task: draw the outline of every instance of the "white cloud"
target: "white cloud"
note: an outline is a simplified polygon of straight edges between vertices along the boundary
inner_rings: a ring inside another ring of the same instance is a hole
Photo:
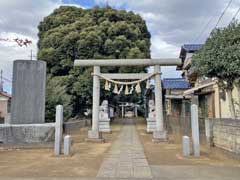
[[[215,1],[205,0],[198,1],[196,0],[95,0],[96,3],[108,4],[114,7],[119,7],[126,6],[128,10],[131,10],[135,12],[140,14],[146,21],[148,28],[152,35],[151,44],[152,42],[151,51],[152,58],[178,57],[179,55],[181,45],[188,43],[202,43],[206,38],[209,34],[211,30],[215,25],[218,18],[229,1],[230,0],[213,0]],[[236,12],[240,5],[240,1],[234,0],[221,22],[219,26],[226,26],[232,18]],[[175,67],[165,67],[162,69],[163,77],[180,77],[180,72],[175,72]],[[212,21],[199,38],[197,38],[202,31],[204,26],[206,25],[210,18]]]
[[[195,0],[118,0],[95,0],[96,4],[103,3],[116,7],[126,7],[126,8],[140,14],[146,21],[149,29],[152,35],[152,45],[151,47],[152,57],[178,57],[181,45],[185,43],[189,43],[193,42],[201,31],[204,25],[213,17],[213,20],[208,28],[203,34],[199,41],[203,41],[209,33],[211,29],[215,24],[217,19],[228,2],[230,0],[213,0],[215,1],[203,0],[199,1]],[[18,47],[16,43],[12,42],[8,43],[4,42],[0,42],[0,69],[4,69],[4,75],[11,79],[12,67],[12,61],[15,59],[31,59],[29,58],[31,48],[36,55],[37,49],[36,45],[37,41],[37,26],[42,19],[49,14],[56,8],[63,4],[61,0],[0,0],[0,38],[10,37],[11,39],[17,37],[31,39],[34,43],[28,47]],[[233,3],[223,18],[219,26],[226,26],[232,18],[240,4],[240,1],[234,0]],[[175,71],[174,74],[169,74],[174,67],[170,68],[171,69],[165,68],[163,70],[164,77],[179,76]],[[79,5],[73,4],[69,4],[79,7]]]
[[[32,50],[35,55],[37,51],[37,26],[44,16],[48,15],[50,13],[57,7],[61,4],[61,0],[50,1],[52,0],[23,0],[25,1],[16,0],[2,1],[0,3],[0,38],[8,38],[13,42],[0,41],[0,69],[3,69],[3,75],[5,78],[12,79],[12,64],[14,60],[19,59],[30,59],[30,51]],[[32,44],[27,47],[19,47],[16,42],[12,40],[16,38],[26,39],[32,40]],[[10,90],[11,83],[7,82],[4,85],[5,90]]]

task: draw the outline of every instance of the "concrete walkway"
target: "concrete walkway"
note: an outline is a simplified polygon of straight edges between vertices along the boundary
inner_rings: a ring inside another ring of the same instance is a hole
[[[124,125],[120,134],[117,140],[113,144],[108,154],[104,160],[102,164],[98,173],[97,177],[104,178],[152,178],[151,170],[146,159],[142,145],[139,140],[135,127],[133,120],[129,119],[125,119]]]

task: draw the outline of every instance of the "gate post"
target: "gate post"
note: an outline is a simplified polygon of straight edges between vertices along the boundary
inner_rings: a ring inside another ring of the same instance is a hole
[[[162,90],[160,70],[160,65],[155,65],[154,68],[154,73],[156,73],[155,78],[155,99],[156,117],[156,128],[154,132],[153,133],[153,139],[156,140],[166,140],[166,133],[163,122],[163,112],[162,95]]]
[[[101,138],[99,134],[99,113],[100,95],[100,80],[97,74],[100,74],[100,67],[98,66],[94,66],[93,84],[93,100],[92,119],[92,130],[90,131],[88,131],[88,138],[91,139],[99,139]]]
[[[192,133],[193,149],[194,156],[198,157],[199,155],[200,157],[200,150],[199,129],[198,111],[198,96],[194,95],[193,94],[191,101],[191,121]]]

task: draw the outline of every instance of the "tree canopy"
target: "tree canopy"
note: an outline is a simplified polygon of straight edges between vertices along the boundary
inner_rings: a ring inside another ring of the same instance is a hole
[[[232,100],[232,96],[231,92],[235,84],[239,89],[240,69],[240,24],[236,22],[232,22],[228,27],[221,29],[215,29],[207,40],[205,44],[201,50],[196,53],[193,57],[193,64],[192,68],[201,76],[213,78],[214,77],[218,79],[219,84],[222,88],[227,90],[227,93],[230,100]],[[233,117],[235,116],[233,104],[230,104],[230,108]]]
[[[201,75],[209,77],[216,77],[220,81],[226,83],[228,88],[232,88],[235,80],[240,77],[240,24],[235,22],[230,24],[227,28],[221,29],[217,29],[213,31],[203,47],[200,51],[193,56],[193,68]]]
[[[96,7],[92,9],[84,9],[68,6],[61,6],[48,16],[39,24],[38,59],[43,60],[47,62],[47,72],[50,78],[47,85],[51,87],[54,81],[61,81],[58,86],[64,87],[60,89],[70,96],[72,109],[70,109],[68,114],[75,115],[80,112],[91,106],[92,87],[91,68],[74,68],[73,63],[75,59],[123,59],[127,58],[131,59],[140,58],[150,58],[150,35],[145,22],[140,16],[133,13],[122,10],[116,10],[109,7],[100,8]],[[133,68],[113,67],[111,68],[103,68],[102,72],[140,72],[145,71],[145,68]],[[100,95],[102,99],[110,99],[110,93],[105,93]],[[55,108],[53,104],[47,102],[47,110]],[[69,98],[65,101],[60,102],[66,106],[69,104]],[[54,103],[60,103],[55,99]],[[50,96],[54,96],[53,91]]]

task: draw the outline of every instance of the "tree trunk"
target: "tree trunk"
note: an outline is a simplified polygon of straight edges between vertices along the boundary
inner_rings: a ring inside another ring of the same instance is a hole
[[[237,114],[239,117],[240,109],[240,83],[237,83],[236,85],[237,91],[238,95],[237,93],[238,97],[238,104],[237,102],[238,108],[238,112],[237,110],[238,113]]]
[[[232,96],[232,89],[228,88],[226,91],[229,103],[229,107],[231,115],[231,118],[235,119],[236,118],[235,107],[234,109],[234,104]]]
[[[240,107],[240,84],[236,84],[236,86],[238,94],[238,104]]]

